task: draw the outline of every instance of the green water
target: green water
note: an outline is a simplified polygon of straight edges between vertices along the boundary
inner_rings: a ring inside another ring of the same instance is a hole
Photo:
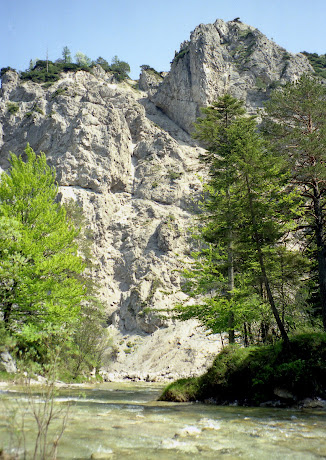
[[[78,390],[61,390],[56,403],[64,407],[71,401],[69,421],[59,446],[58,459],[90,459],[93,453],[95,458],[146,460],[151,459],[177,460],[186,459],[274,459],[289,459],[302,460],[326,458],[326,412],[313,410],[292,410],[257,408],[223,407],[195,403],[193,404],[164,403],[156,401],[162,387],[148,384],[102,384],[94,388]],[[21,393],[2,392],[2,401],[7,409],[0,412],[0,446],[5,447],[9,441],[5,426],[5,411],[12,405],[22,405],[25,398]],[[32,423],[27,421],[25,425],[28,432],[27,440],[32,438]]]

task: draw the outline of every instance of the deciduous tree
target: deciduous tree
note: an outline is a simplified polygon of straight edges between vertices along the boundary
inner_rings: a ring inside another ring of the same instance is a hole
[[[78,253],[76,241],[78,231],[67,217],[65,208],[56,202],[57,188],[54,169],[50,168],[43,153],[37,156],[28,144],[25,150],[27,159],[11,154],[11,167],[8,174],[3,172],[0,179],[0,310],[7,329],[13,334],[29,342],[39,342],[48,334],[63,335],[71,333],[79,316],[81,304],[86,295],[85,284],[81,276],[85,267],[82,257]]]

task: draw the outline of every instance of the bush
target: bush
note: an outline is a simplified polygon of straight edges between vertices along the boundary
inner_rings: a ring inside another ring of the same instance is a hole
[[[7,105],[7,109],[9,113],[13,115],[17,113],[19,111],[19,107],[18,104],[14,103],[8,103]]]
[[[140,67],[142,71],[148,72],[148,73],[152,75],[158,80],[162,80],[163,78],[160,72],[157,71],[152,67],[148,65],[141,65]]]
[[[317,75],[323,78],[326,78],[326,54],[322,55],[318,55],[317,53],[309,53],[303,50],[302,54],[304,54],[308,59],[316,74]]]
[[[15,71],[15,69],[14,69],[9,66],[7,67],[5,67],[1,68],[0,73],[0,77],[2,77],[7,71],[12,70],[10,71]]]
[[[189,48],[187,48],[180,50],[177,54],[176,52],[173,60],[172,63],[176,63],[181,59],[188,53],[189,53]]]
[[[168,170],[168,175],[169,179],[173,181],[179,179],[182,175],[184,173],[171,170]]]
[[[20,76],[22,80],[30,80],[37,83],[45,83],[50,85],[52,83],[59,80],[62,72],[74,71],[83,70],[88,72],[90,71],[90,67],[80,64],[69,63],[61,62],[56,62],[54,63],[51,61],[38,60],[35,65],[32,69],[24,72],[21,72]]]
[[[319,334],[303,334],[291,338],[289,349],[280,342],[275,345],[241,348],[236,345],[228,346],[217,355],[212,366],[207,373],[196,379],[185,379],[174,382],[165,389],[160,399],[171,401],[189,401],[213,399],[216,403],[221,404],[237,400],[240,404],[251,405],[258,405],[263,402],[280,399],[277,389],[282,389],[284,394],[291,395],[288,400],[284,395],[285,402],[290,405],[307,397],[326,397],[325,383],[326,379],[326,334]]]
[[[112,60],[111,67],[110,65],[110,69],[114,74],[114,76],[119,82],[124,80],[129,77],[130,69],[130,67],[128,63],[124,61],[120,61],[116,55]]]

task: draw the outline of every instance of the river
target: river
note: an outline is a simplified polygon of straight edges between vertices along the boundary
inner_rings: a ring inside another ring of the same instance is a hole
[[[85,459],[95,458],[144,460],[218,459],[228,460],[235,459],[282,459],[305,460],[326,458],[326,411],[231,407],[225,407],[195,403],[164,403],[156,400],[162,389],[162,385],[142,384],[105,383],[89,388],[60,390],[56,404],[64,408],[71,403],[68,423],[58,449],[58,459]],[[26,397],[17,391],[1,391],[0,430],[0,447],[8,447],[9,440],[6,425],[6,418],[11,407],[23,407]],[[26,418],[25,427],[28,442],[32,439],[31,422]]]

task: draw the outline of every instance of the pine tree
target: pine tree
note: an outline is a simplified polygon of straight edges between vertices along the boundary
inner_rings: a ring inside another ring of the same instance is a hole
[[[240,318],[244,319],[249,310],[248,305],[252,306],[259,315],[268,304],[283,338],[287,342],[288,336],[279,313],[273,282],[275,269],[279,256],[280,246],[284,246],[288,234],[294,224],[293,218],[298,214],[299,199],[296,193],[290,190],[289,177],[284,160],[272,153],[257,131],[256,123],[253,118],[234,113],[232,119],[229,114],[222,116],[223,110],[215,117],[213,111],[226,102],[236,108],[236,100],[225,96],[215,104],[211,111],[204,109],[212,116],[196,125],[205,128],[195,136],[205,139],[209,149],[203,160],[209,165],[210,177],[206,187],[203,206],[202,226],[199,230],[199,239],[212,245],[196,254],[197,259],[192,270],[187,273],[188,282],[187,289],[195,295],[199,294],[198,285],[203,293],[206,288],[211,293],[198,310],[194,306],[178,307],[183,317],[191,311],[192,316],[196,316],[196,312],[210,321],[214,318],[225,317],[225,307],[228,306],[232,321],[238,326]],[[293,253],[285,250],[289,259]],[[256,317],[252,310],[248,318]],[[212,284],[216,279],[212,294]]]
[[[215,220],[218,219],[224,222],[224,227],[222,231],[226,240],[227,292],[228,301],[230,305],[228,319],[228,323],[229,339],[230,343],[234,343],[234,316],[232,304],[232,297],[234,293],[234,261],[233,238],[233,208],[230,187],[233,180],[232,173],[232,168],[230,164],[226,167],[223,163],[227,158],[228,140],[227,135],[227,131],[231,124],[239,117],[244,116],[245,112],[242,101],[239,101],[228,94],[226,94],[210,106],[200,109],[205,116],[198,119],[195,125],[196,130],[193,137],[201,140],[207,148],[206,153],[202,154],[201,161],[207,164],[209,168],[210,180],[207,185],[210,187],[211,197],[215,196],[213,191],[221,189],[216,182],[222,180],[225,193],[223,195],[224,206],[219,207],[223,215],[217,217],[215,205],[214,208]],[[207,242],[212,238],[207,234],[212,231],[207,226],[205,238]],[[205,205],[207,211],[211,205],[211,201],[207,201]],[[219,194],[221,199],[223,194]]]
[[[318,289],[324,328],[326,331],[326,234],[325,230],[326,220],[326,170],[325,166],[326,160],[326,87],[317,79],[311,76],[302,76],[298,81],[286,85],[272,94],[270,102],[266,106],[266,114],[264,128],[265,134],[275,146],[275,150],[282,153],[284,158],[287,162],[292,173],[292,179],[299,189],[304,200],[305,221],[303,226],[305,230],[306,244],[314,256],[316,262],[318,277]]]
[[[71,53],[69,48],[66,46],[65,45],[62,51],[62,55],[63,61],[65,63],[71,63],[72,61]]]

